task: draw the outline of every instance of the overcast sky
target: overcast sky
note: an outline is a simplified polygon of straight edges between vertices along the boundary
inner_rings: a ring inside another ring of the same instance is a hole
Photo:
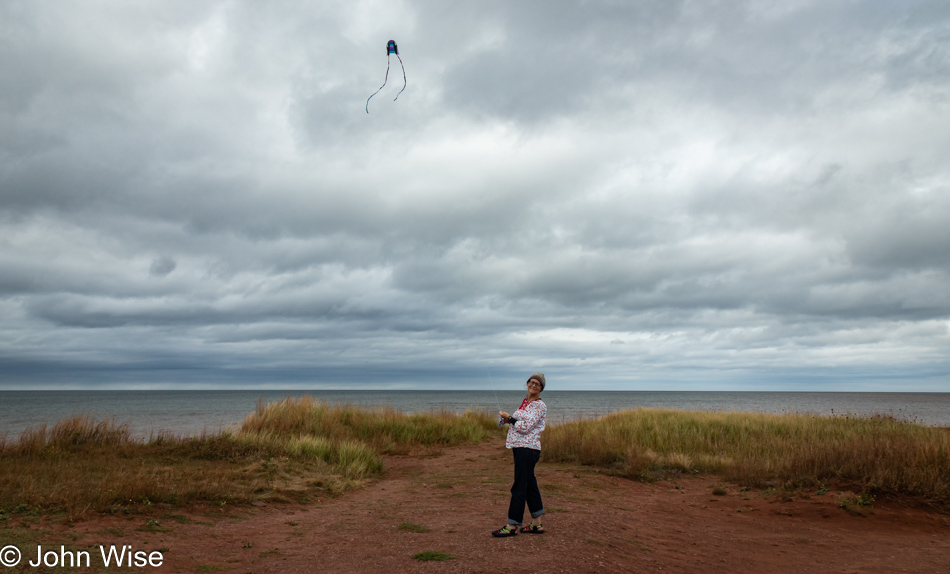
[[[47,2],[7,0],[0,10],[0,388],[403,388],[518,389],[533,370],[545,371],[551,389],[950,391],[950,3],[935,1],[615,2],[494,1],[196,2],[192,0]],[[408,81],[405,92],[398,60],[392,58],[388,84],[363,108],[385,77],[387,40],[397,41]]]

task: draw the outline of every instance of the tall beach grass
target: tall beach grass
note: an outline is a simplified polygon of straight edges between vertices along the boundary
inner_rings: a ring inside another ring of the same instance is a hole
[[[466,412],[461,414],[445,411],[406,414],[389,407],[370,409],[346,405],[331,405],[306,396],[301,398],[291,398],[266,404],[260,401],[255,412],[248,416],[241,428],[241,434],[268,434],[276,437],[317,436],[334,441],[352,440],[367,444],[380,453],[403,453],[417,446],[451,446],[476,443],[498,434],[498,428],[493,417],[484,413]]]
[[[75,519],[87,512],[133,512],[153,504],[187,505],[197,502],[226,503],[259,500],[300,501],[341,492],[381,473],[383,454],[433,453],[442,448],[494,439],[502,444],[504,431],[489,414],[438,412],[407,414],[388,408],[367,409],[326,403],[307,397],[259,404],[239,428],[187,437],[164,432],[136,438],[127,425],[83,416],[70,417],[53,426],[29,429],[12,440],[0,439],[0,519],[25,509],[63,511]],[[545,461],[590,465],[634,479],[651,478],[668,472],[709,473],[746,486],[815,487],[829,481],[848,481],[869,492],[905,494],[942,509],[950,509],[950,432],[884,417],[833,417],[641,409],[619,412],[596,419],[549,425],[542,438]]]
[[[869,491],[910,495],[924,502],[944,508],[950,508],[950,432],[881,416],[868,417],[699,412],[653,409],[638,409],[613,413],[595,420],[582,420],[549,427],[543,438],[545,460],[598,466],[634,479],[670,471],[716,474],[729,481],[750,486],[776,485],[786,487],[816,486],[831,480],[847,481]]]
[[[187,436],[156,432],[145,438],[135,437],[127,424],[81,416],[68,417],[49,428],[45,426],[28,429],[13,440],[0,439],[0,518],[25,509],[62,510],[74,519],[88,512],[124,512],[158,503],[185,505],[201,501],[222,503],[258,500],[302,500],[343,491],[381,473],[383,453],[409,453],[416,447],[430,448],[477,442],[499,432],[491,416],[442,412],[407,415],[392,409],[369,410],[329,404],[306,397],[258,405],[239,429]]]

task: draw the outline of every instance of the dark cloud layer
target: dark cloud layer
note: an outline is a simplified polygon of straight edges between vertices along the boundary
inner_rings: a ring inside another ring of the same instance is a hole
[[[950,10],[942,2],[771,3],[615,2],[355,2],[331,6],[293,3],[5,3],[0,10],[0,380],[1,388],[218,386],[481,387],[489,375],[509,382],[539,368],[568,388],[911,390],[950,390],[950,79]],[[366,114],[363,107],[385,72],[385,41],[397,39],[409,81],[404,94],[398,66]]]

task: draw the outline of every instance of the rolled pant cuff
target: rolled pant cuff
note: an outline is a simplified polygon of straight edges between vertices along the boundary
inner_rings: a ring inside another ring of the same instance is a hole
[[[532,518],[537,518],[542,515],[546,514],[546,512],[542,507],[542,509],[536,512],[532,512],[530,513]]]
[[[520,526],[522,525],[522,523],[509,518],[507,522],[508,522],[509,525]]]

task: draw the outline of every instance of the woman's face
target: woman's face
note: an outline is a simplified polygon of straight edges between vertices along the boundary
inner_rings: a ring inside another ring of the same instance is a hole
[[[530,395],[535,396],[539,395],[542,389],[541,383],[535,379],[530,379],[527,383],[527,388]]]

